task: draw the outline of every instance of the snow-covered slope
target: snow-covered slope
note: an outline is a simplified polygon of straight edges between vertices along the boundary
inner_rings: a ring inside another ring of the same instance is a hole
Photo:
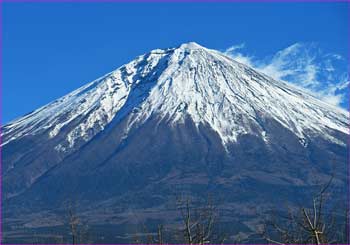
[[[68,127],[73,120],[79,119],[79,123],[70,128],[64,142],[58,143],[55,150],[64,151],[73,147],[77,141],[88,141],[110,124],[118,121],[127,115],[133,113],[128,126],[144,122],[152,115],[156,115],[172,124],[183,122],[184,118],[189,115],[196,124],[204,123],[208,125],[220,135],[223,143],[235,142],[238,136],[244,134],[252,134],[259,135],[268,143],[269,137],[260,121],[261,116],[275,119],[298,136],[304,145],[307,137],[313,134],[319,135],[340,144],[328,130],[332,129],[349,134],[349,118],[347,112],[327,104],[306,93],[301,90],[281,81],[277,81],[244,65],[237,62],[217,51],[205,48],[195,43],[186,43],[176,48],[161,50],[154,50],[149,53],[138,57],[133,61],[53,102],[35,111],[4,126],[3,135],[3,145],[27,135],[34,135],[45,131],[50,139],[58,136],[63,127]]]

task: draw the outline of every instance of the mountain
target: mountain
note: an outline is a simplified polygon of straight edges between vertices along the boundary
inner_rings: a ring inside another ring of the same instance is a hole
[[[176,219],[174,201],[178,195],[188,195],[197,200],[204,199],[208,192],[220,201],[220,208],[224,214],[224,221],[234,225],[236,232],[252,232],[257,222],[257,215],[283,203],[295,206],[311,197],[309,193],[334,174],[334,194],[341,199],[346,194],[347,152],[347,139],[349,135],[349,116],[346,111],[323,102],[299,88],[282,81],[278,81],[232,59],[224,54],[190,42],[175,48],[154,50],[57,100],[3,126],[2,131],[3,211],[5,232],[10,240],[14,227],[33,229],[58,225],[68,199],[76,202],[81,215],[91,225],[119,225],[124,227],[124,239],[128,242],[129,225],[156,220],[172,222]]]

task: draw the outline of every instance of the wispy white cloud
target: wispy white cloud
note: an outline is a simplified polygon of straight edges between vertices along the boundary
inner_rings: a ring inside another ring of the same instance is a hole
[[[251,66],[260,71],[278,80],[284,80],[308,90],[326,102],[338,106],[345,106],[348,99],[348,93],[349,79],[347,73],[347,65],[345,60],[340,55],[325,53],[314,43],[296,43],[267,57],[258,58],[250,55],[245,52],[245,43],[232,46],[225,50],[224,53],[241,63]]]
[[[224,53],[239,62],[250,66],[254,66],[253,61],[253,57],[246,54],[242,54],[239,50],[241,50],[245,48],[245,44],[243,43],[240,44],[231,46],[224,51]]]

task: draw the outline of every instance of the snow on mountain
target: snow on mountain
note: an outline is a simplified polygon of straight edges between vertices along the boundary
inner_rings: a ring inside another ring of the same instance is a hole
[[[331,199],[346,204],[343,197],[347,187],[347,142],[349,119],[346,111],[323,102],[297,88],[282,81],[277,81],[214,50],[207,49],[195,43],[188,43],[175,48],[152,51],[57,100],[2,127],[2,150],[4,225],[7,238],[18,241],[18,234],[13,232],[13,227],[26,228],[33,224],[40,224],[40,232],[48,230],[56,231],[54,227],[42,221],[42,217],[60,217],[69,199],[77,202],[87,224],[103,226],[114,224],[122,225],[122,229],[113,226],[113,238],[116,230],[125,238],[121,243],[131,242],[131,232],[123,227],[134,227],[134,217],[142,218],[137,225],[159,220],[163,223],[176,224],[174,201],[179,195],[185,194],[197,201],[207,200],[208,194],[213,194],[213,200],[220,200],[226,227],[237,227],[237,234],[256,234],[256,229],[248,224],[259,224],[260,219],[252,209],[266,214],[276,207],[282,212],[286,210],[279,204],[288,203],[293,208],[299,207],[300,202],[312,203],[310,193],[319,193],[319,184],[334,174]]]
[[[73,147],[80,141],[87,142],[103,129],[123,119],[127,115],[131,115],[125,134],[133,126],[144,122],[152,115],[156,115],[172,124],[183,122],[186,116],[190,116],[196,125],[207,124],[219,134],[223,143],[235,142],[238,136],[244,134],[254,134],[262,137],[268,144],[269,136],[265,131],[261,118],[266,117],[274,119],[293,132],[299,137],[301,144],[306,144],[308,136],[315,134],[342,145],[329,130],[329,128],[349,135],[349,117],[346,111],[323,102],[295,87],[282,81],[277,81],[247,66],[237,62],[229,57],[218,51],[205,48],[193,42],[183,44],[176,48],[162,50],[158,49],[138,57],[133,61],[102,77],[35,111],[4,126],[3,131],[3,145],[27,135],[34,135],[46,132],[49,138],[56,138],[64,127],[70,128],[64,141],[56,145],[56,150],[64,152]],[[79,120],[78,124],[70,124],[74,121]]]

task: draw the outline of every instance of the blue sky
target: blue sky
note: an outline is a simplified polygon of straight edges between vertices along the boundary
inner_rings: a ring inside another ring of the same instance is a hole
[[[347,90],[348,20],[348,3],[165,3],[4,3],[3,8],[3,28],[2,39],[3,43],[2,122],[6,123],[47,103],[58,98],[133,59],[137,56],[153,49],[173,47],[185,42],[194,41],[206,47],[220,50],[277,78],[288,80],[313,92],[326,101],[347,108],[348,100]]]

